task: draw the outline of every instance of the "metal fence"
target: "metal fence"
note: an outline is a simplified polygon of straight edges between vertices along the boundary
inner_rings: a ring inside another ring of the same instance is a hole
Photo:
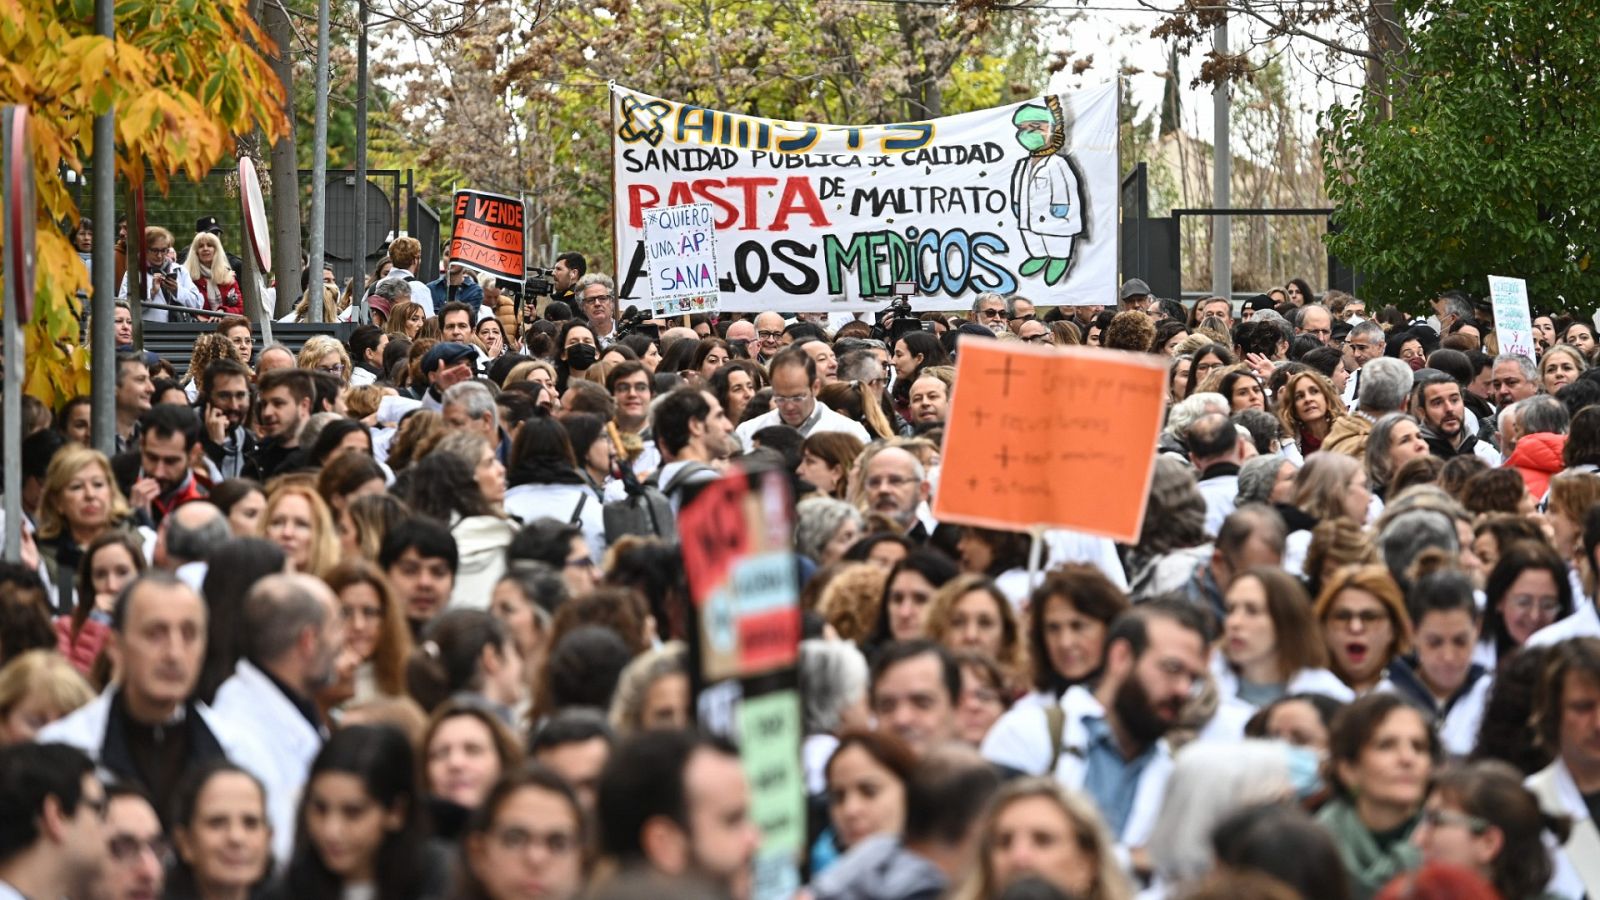
[[[355,178],[352,170],[330,170],[327,174],[327,191],[325,256],[342,285],[359,271],[370,273],[383,257],[382,249],[393,234],[404,232],[419,238],[424,248],[418,275],[426,279],[438,269],[440,256],[438,215],[415,195],[412,170],[374,169],[368,171],[367,238],[365,252],[355,246]],[[159,225],[172,233],[181,259],[195,234],[199,220],[215,216],[222,230],[221,240],[226,252],[238,257],[245,247],[237,169],[214,169],[198,182],[181,175],[172,178],[164,194],[152,179],[143,186],[146,225]],[[300,170],[298,183],[302,221],[302,243],[294,251],[304,253],[308,246],[312,171]],[[69,175],[68,184],[80,211],[88,212],[93,206],[92,174],[87,170],[80,176]],[[118,180],[117,208],[119,220],[127,215],[128,191],[126,181]],[[270,204],[270,178],[261,182]],[[289,248],[274,247],[274,255],[289,252]]]

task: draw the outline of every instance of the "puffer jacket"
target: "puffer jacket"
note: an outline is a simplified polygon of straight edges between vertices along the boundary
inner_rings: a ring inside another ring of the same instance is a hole
[[[1536,498],[1544,496],[1547,491],[1550,478],[1564,469],[1563,454],[1568,436],[1542,432],[1527,435],[1518,440],[1513,452],[1503,465],[1518,471],[1523,477],[1529,492]]]

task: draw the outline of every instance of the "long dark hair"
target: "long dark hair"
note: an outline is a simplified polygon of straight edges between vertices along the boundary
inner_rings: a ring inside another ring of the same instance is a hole
[[[925,369],[931,366],[940,366],[949,365],[949,357],[939,339],[930,333],[918,330],[904,333],[896,342],[904,344],[908,356],[923,356],[922,361],[909,378],[896,378],[892,391],[894,402],[902,406],[909,402],[909,392],[912,385]]]
[[[475,691],[483,684],[480,664],[485,646],[492,646],[503,656],[517,652],[509,632],[501,621],[482,609],[449,609],[430,622],[423,634],[423,640],[413,651],[406,665],[406,681],[409,694],[430,713],[452,695],[467,691]]]
[[[1504,615],[1500,607],[1514,582],[1527,570],[1547,571],[1555,585],[1560,608],[1556,621],[1573,613],[1574,602],[1565,564],[1557,553],[1542,541],[1522,540],[1502,548],[1496,564],[1486,576],[1485,587],[1484,632],[1494,641],[1498,659],[1502,660],[1518,649],[1506,626]]]
[[[473,464],[457,454],[448,452],[433,452],[411,466],[406,502],[414,513],[430,516],[450,526],[455,515],[464,518],[478,516],[495,517],[499,515],[484,495],[476,480]]]
[[[263,577],[284,571],[286,560],[285,552],[276,544],[260,538],[244,537],[230,539],[213,549],[207,556],[207,572],[202,585],[202,592],[208,607],[207,638],[206,651],[195,690],[196,698],[209,705],[222,683],[233,674],[237,662],[243,655],[239,630],[244,599],[251,586]]]
[[[1046,630],[1045,613],[1050,602],[1059,599],[1069,604],[1078,614],[1098,620],[1109,628],[1110,623],[1130,607],[1128,598],[1100,569],[1093,565],[1068,563],[1051,570],[1030,597],[1028,635],[1028,647],[1032,668],[1032,682],[1036,689],[1059,697],[1076,682],[1054,669],[1050,660]],[[1092,680],[1098,676],[1097,670],[1084,680]]]
[[[340,900],[344,886],[340,878],[327,867],[309,833],[306,814],[313,801],[317,779],[323,774],[347,774],[357,778],[370,798],[386,810],[398,812],[404,818],[400,827],[385,834],[372,865],[376,880],[375,900],[414,900],[430,892],[437,878],[426,843],[427,831],[412,746],[402,731],[390,726],[351,726],[335,731],[312,763],[297,818],[295,851],[284,876],[284,895],[302,900]]]
[[[895,579],[903,572],[909,571],[921,575],[936,591],[959,574],[959,568],[945,555],[934,550],[912,549],[904,560],[897,563],[886,580],[880,602],[877,622],[867,642],[869,646],[880,646],[893,640],[890,622],[889,599]]]

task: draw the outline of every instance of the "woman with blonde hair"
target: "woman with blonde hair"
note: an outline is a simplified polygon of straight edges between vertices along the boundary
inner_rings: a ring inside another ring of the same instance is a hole
[[[1115,844],[1094,805],[1085,795],[1068,790],[1051,777],[1028,777],[1010,781],[999,789],[980,828],[978,865],[972,877],[953,895],[961,900],[997,900],[1010,884],[1026,876],[1041,879],[1066,895],[1086,900],[1128,900],[1134,895],[1115,853]]]
[[[926,636],[954,652],[974,651],[987,655],[1002,666],[1010,682],[1021,683],[1028,675],[1026,654],[1021,625],[1011,603],[990,578],[980,574],[963,574],[951,580],[934,592],[927,615]]]
[[[297,366],[301,369],[318,371],[333,375],[338,378],[343,386],[348,386],[351,372],[350,358],[344,344],[330,335],[315,335],[308,339],[303,346],[297,358]]]
[[[132,524],[130,506],[119,489],[109,460],[96,450],[70,443],[56,453],[46,471],[39,507],[39,518],[35,535],[38,552],[51,582],[58,591],[57,612],[65,613],[75,608],[74,593],[75,577],[85,548],[105,531],[114,529],[131,532],[142,547],[153,547],[153,534]]]
[[[1580,350],[1570,344],[1558,344],[1545,351],[1539,362],[1539,371],[1546,394],[1555,395],[1560,388],[1576,381],[1589,366],[1587,359]]]
[[[31,742],[39,730],[90,702],[95,696],[93,689],[62,655],[48,650],[36,649],[18,655],[0,669],[0,747]]]
[[[302,324],[311,322],[310,313],[312,297],[320,292],[322,305],[322,315],[320,321],[327,323],[336,322],[339,309],[340,295],[336,285],[320,283],[309,286],[295,306],[289,319],[291,323]]]
[[[1337,419],[1347,414],[1345,405],[1328,379],[1316,370],[1306,370],[1289,375],[1278,397],[1277,417],[1284,432],[1294,440],[1302,456],[1317,452]]]
[[[1347,566],[1379,563],[1377,550],[1371,536],[1361,526],[1346,518],[1339,518],[1321,522],[1311,530],[1311,539],[1307,550],[1304,568],[1308,591],[1313,596],[1319,593],[1322,585],[1328,582],[1336,571]]]
[[[426,312],[422,306],[411,300],[404,300],[394,305],[383,327],[385,332],[402,335],[408,339],[415,340],[421,330],[426,319]]]
[[[199,232],[191,243],[183,268],[201,294],[204,309],[243,316],[243,298],[240,286],[232,269],[218,237],[210,232]]]
[[[323,578],[340,560],[340,546],[329,509],[310,480],[293,477],[279,479],[269,486],[267,505],[262,517],[262,537],[282,548],[293,571]]]
[[[406,697],[405,667],[412,648],[412,639],[401,605],[384,573],[372,561],[356,558],[343,561],[329,572],[325,580],[338,599],[338,608],[345,625],[345,653],[341,658],[340,680],[346,681],[351,700],[358,702],[382,696]]]
[[[1354,457],[1330,452],[1321,452],[1310,455],[1296,475],[1290,509],[1284,511],[1288,528],[1283,567],[1294,575],[1302,572],[1311,537],[1311,529],[1321,522],[1341,518],[1348,519],[1359,526],[1366,524],[1372,499],[1367,472]]]

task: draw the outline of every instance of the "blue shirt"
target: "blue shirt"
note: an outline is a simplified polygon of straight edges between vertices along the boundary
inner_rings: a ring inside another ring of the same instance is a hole
[[[1104,717],[1085,717],[1083,723],[1088,735],[1084,789],[1095,802],[1113,835],[1121,836],[1132,810],[1142,774],[1156,754],[1157,744],[1153,743],[1132,760],[1125,760],[1109,725]]]

